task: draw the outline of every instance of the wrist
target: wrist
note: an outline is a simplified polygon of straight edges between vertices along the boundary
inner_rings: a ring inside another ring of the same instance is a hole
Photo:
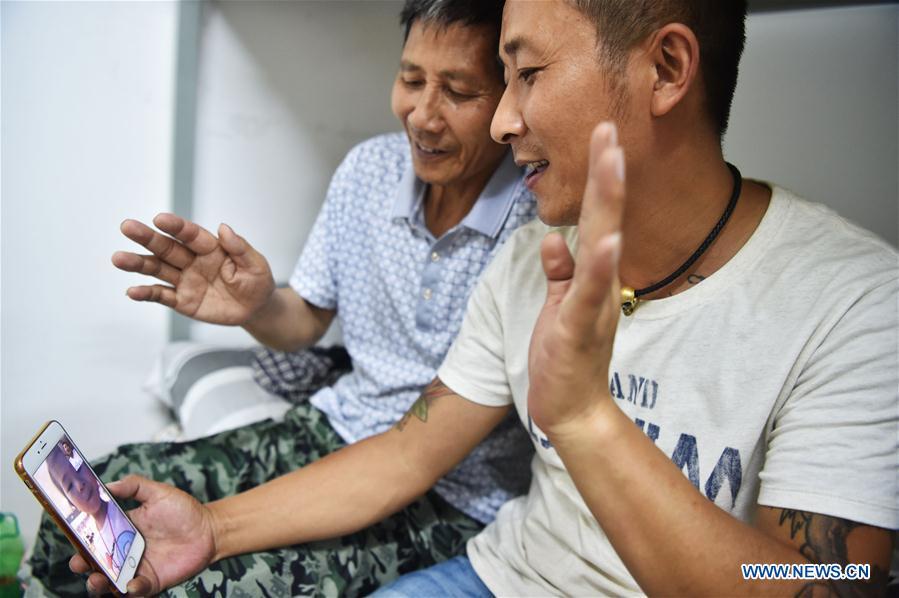
[[[210,564],[235,554],[228,544],[229,530],[232,526],[230,520],[222,506],[222,500],[203,505],[207,515],[207,521],[210,528],[210,532],[212,541],[212,553]]]
[[[550,441],[557,450],[561,452],[569,448],[582,447],[588,443],[605,442],[613,438],[616,434],[622,418],[627,419],[606,391],[600,396],[595,398],[588,409],[584,410],[579,416],[545,431]]]
[[[252,329],[256,327],[261,323],[271,318],[273,314],[277,313],[280,308],[280,298],[277,289],[272,282],[272,288],[266,300],[254,310],[252,310],[242,325],[242,327],[252,334]]]

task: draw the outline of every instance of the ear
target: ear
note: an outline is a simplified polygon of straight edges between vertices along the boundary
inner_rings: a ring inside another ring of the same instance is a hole
[[[670,23],[660,29],[651,37],[649,55],[655,64],[655,75],[651,105],[652,114],[657,117],[667,114],[677,106],[696,84],[699,67],[700,55],[698,39],[690,28],[679,23]]]

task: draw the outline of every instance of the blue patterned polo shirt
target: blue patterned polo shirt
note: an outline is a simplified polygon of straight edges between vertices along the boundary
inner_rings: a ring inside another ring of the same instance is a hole
[[[423,204],[426,185],[414,176],[408,140],[403,133],[376,136],[351,150],[333,176],[326,198],[289,284],[307,301],[325,309],[336,309],[345,345],[354,365],[352,371],[313,396],[310,402],[328,416],[331,426],[349,444],[384,431],[401,418],[435,375],[460,327],[467,301],[481,272],[513,230],[536,217],[536,204],[509,152],[466,217],[437,240],[425,227]],[[532,449],[527,435],[512,415],[434,488],[447,502],[481,522],[490,522],[503,502],[527,490]]]

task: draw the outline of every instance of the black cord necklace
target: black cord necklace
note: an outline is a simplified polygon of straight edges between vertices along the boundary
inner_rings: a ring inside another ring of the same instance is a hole
[[[652,285],[638,290],[628,287],[621,287],[621,308],[625,316],[629,316],[634,313],[639,303],[639,298],[643,296],[654,292],[666,286],[678,278],[692,266],[700,256],[704,253],[717,237],[729,219],[735,207],[741,191],[742,179],[740,171],[732,164],[726,163],[732,176],[733,182],[733,190],[726,209],[715,226],[700,246],[682,265],[663,280]]]

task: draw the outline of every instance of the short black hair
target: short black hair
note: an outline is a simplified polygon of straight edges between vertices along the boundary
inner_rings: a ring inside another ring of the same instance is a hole
[[[627,59],[627,54],[633,47],[655,31],[668,23],[679,22],[689,26],[698,39],[701,54],[700,69],[705,89],[705,100],[707,112],[720,138],[727,129],[732,101],[737,83],[739,64],[745,43],[746,0],[568,0],[596,25],[601,58],[614,74],[621,74]]]
[[[408,37],[412,26],[416,21],[437,24],[445,28],[456,23],[467,26],[477,26],[482,25],[490,27],[496,33],[497,45],[502,21],[502,16],[504,0],[406,0],[400,15],[400,22],[404,29],[404,42]]]

